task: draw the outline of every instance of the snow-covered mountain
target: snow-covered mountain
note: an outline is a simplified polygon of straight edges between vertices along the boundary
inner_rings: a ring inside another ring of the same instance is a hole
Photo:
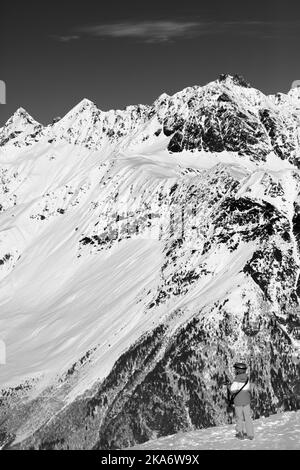
[[[300,93],[298,88],[286,94],[267,96],[252,87],[240,76],[221,75],[219,79],[204,86],[189,87],[171,96],[163,94],[150,106],[129,106],[123,110],[103,112],[86,98],[62,118],[47,126],[40,125],[21,107],[0,130],[0,339],[6,343],[7,364],[0,366],[1,399],[0,436],[2,444],[15,448],[118,448],[131,446],[157,437],[228,422],[225,381],[230,378],[234,361],[243,360],[249,364],[252,379],[256,384],[253,406],[255,417],[300,407],[294,388],[299,381],[300,211]]]

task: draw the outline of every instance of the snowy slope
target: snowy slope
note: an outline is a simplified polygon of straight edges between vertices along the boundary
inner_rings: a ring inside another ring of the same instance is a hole
[[[140,446],[133,447],[132,449],[151,450],[256,450],[300,450],[300,413],[299,412],[289,412],[277,414],[267,418],[262,418],[254,421],[255,431],[255,438],[253,441],[247,440],[242,441],[235,438],[235,425],[230,425],[176,434],[148,442]]]
[[[123,110],[103,112],[85,98],[65,116],[43,128],[23,110],[19,110],[0,130],[0,336],[7,346],[7,365],[0,367],[2,439],[19,448],[120,448],[173,432],[227,423],[226,399],[222,383],[231,376],[231,366],[237,360],[246,360],[251,366],[251,376],[258,384],[254,405],[255,416],[298,408],[293,389],[299,377],[297,322],[300,290],[299,225],[300,204],[298,95],[294,92],[279,101],[252,88],[240,77],[223,76],[204,87],[189,87],[173,96],[161,95],[152,106],[129,106]],[[214,353],[215,361],[208,360]]]

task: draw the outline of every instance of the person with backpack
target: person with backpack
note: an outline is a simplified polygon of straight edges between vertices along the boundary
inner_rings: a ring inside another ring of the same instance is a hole
[[[246,364],[242,363],[234,363],[235,374],[235,378],[230,387],[230,403],[234,404],[236,420],[236,437],[240,439],[248,439],[252,440],[254,437],[254,431],[252,419],[251,415],[250,400],[251,385],[248,377],[246,373],[247,368]],[[243,429],[243,428],[243,424],[245,424],[246,434]]]

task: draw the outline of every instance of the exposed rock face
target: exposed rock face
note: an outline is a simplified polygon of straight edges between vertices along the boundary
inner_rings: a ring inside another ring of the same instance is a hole
[[[242,77],[224,75],[204,87],[190,87],[172,96],[162,95],[150,106],[132,106],[120,111],[101,112],[90,100],[84,100],[64,117],[51,125],[43,128],[23,111],[11,118],[1,130],[0,243],[0,281],[1,322],[8,351],[9,362],[0,370],[3,387],[0,409],[2,446],[27,449],[122,448],[167,434],[226,423],[229,419],[226,409],[226,381],[230,379],[233,362],[242,360],[248,363],[252,380],[256,385],[252,403],[255,417],[297,408],[299,404],[294,389],[299,379],[299,281],[300,264],[299,209],[300,205],[299,152],[299,95],[293,90],[287,95],[267,97],[251,87]]]

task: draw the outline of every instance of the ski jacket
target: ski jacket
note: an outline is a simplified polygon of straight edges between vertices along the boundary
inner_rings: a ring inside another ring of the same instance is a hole
[[[248,382],[241,392],[237,393],[239,394],[234,398],[234,405],[237,406],[245,406],[249,404],[250,404],[250,394],[251,388],[249,380]],[[242,388],[243,384],[247,381],[247,374],[243,373],[236,375],[236,376],[232,384],[231,383],[230,391],[232,395]]]

